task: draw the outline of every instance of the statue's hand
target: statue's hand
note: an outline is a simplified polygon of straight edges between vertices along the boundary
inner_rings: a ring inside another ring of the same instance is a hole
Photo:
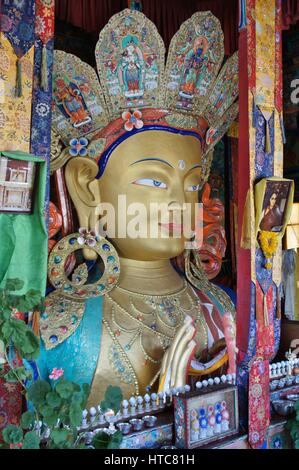
[[[170,348],[166,352],[163,359],[161,368],[159,390],[164,391],[174,387],[176,388],[185,385],[189,366],[192,357],[193,357],[196,347],[196,342],[193,340],[196,330],[192,323],[192,317],[187,316],[183,325],[178,331]]]

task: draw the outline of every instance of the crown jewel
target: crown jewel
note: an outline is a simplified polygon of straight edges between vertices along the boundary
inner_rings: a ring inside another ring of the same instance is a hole
[[[54,61],[53,104],[53,130],[59,134],[65,145],[69,144],[70,139],[86,137],[91,144],[89,156],[93,156],[100,160],[103,152],[121,136],[129,132],[140,132],[150,128],[170,128],[195,132],[202,142],[203,154],[202,165],[208,168],[212,149],[222,137],[238,114],[238,54],[233,54],[222,67],[224,55],[223,35],[219,21],[209,12],[199,12],[183,23],[171,42],[166,63],[164,44],[154,24],[141,12],[126,9],[112,17],[108,23],[100,33],[95,52],[99,79],[92,68],[73,55],[60,51],[55,51]]]

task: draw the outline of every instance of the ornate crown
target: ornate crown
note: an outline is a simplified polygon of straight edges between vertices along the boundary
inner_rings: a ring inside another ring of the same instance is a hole
[[[171,41],[166,66],[164,44],[154,24],[141,12],[126,9],[112,17],[100,33],[95,52],[99,79],[94,69],[73,55],[60,51],[55,51],[54,58],[53,91],[53,115],[52,126],[54,135],[51,168],[53,170],[64,164],[67,159],[79,155],[96,159],[99,164],[99,177],[104,170],[110,151],[121,141],[133,134],[150,129],[167,129],[173,132],[181,132],[197,136],[201,142],[203,152],[202,163],[202,183],[207,179],[213,148],[228,129],[238,112],[238,53],[231,56],[222,67],[224,57],[223,34],[219,21],[209,12],[197,12],[183,24]],[[67,148],[61,152],[60,139]]]

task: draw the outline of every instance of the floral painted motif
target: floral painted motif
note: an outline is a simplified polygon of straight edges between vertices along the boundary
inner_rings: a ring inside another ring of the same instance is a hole
[[[88,153],[87,147],[88,145],[88,140],[85,138],[83,137],[79,139],[75,138],[70,140],[70,147],[69,152],[71,156],[86,156]]]
[[[139,110],[136,110],[132,112],[126,111],[122,113],[122,118],[125,122],[124,127],[126,131],[132,131],[135,127],[136,129],[140,129],[143,127],[142,114]]]
[[[172,428],[172,424],[167,424],[151,430],[150,429],[131,436],[124,436],[120,448],[123,449],[145,449],[156,448],[156,449],[162,445],[171,445],[172,441],[173,433]]]
[[[86,244],[87,246],[94,247],[96,244],[97,239],[95,231],[91,230],[91,232],[84,228],[79,228],[79,233],[80,235],[77,240],[80,246]]]

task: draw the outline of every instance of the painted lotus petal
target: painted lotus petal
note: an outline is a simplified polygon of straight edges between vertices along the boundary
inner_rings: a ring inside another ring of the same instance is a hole
[[[80,156],[86,156],[88,152],[86,148],[87,147],[82,147],[84,148],[81,148],[79,152]]]
[[[79,233],[82,235],[87,235],[88,232],[86,228],[84,227],[80,227],[79,229]]]
[[[130,119],[131,117],[131,113],[128,111],[124,111],[122,114],[122,119],[126,121]]]
[[[137,119],[136,124],[135,122],[135,127],[136,129],[140,129],[142,128],[144,124],[142,120]]]
[[[128,121],[124,124],[124,126],[125,130],[128,131],[132,131],[134,127],[134,124],[132,122]]]
[[[137,119],[141,119],[142,115],[141,111],[140,110],[136,110],[133,112],[133,116]]]
[[[80,138],[80,141],[79,141],[82,146],[87,146],[88,144],[88,140],[84,137]]]
[[[78,150],[75,148],[71,148],[69,149],[69,153],[71,156],[75,156],[74,157],[78,155]]]
[[[92,238],[88,238],[86,241],[86,244],[91,247],[94,247],[96,244],[96,240]]]
[[[92,230],[89,232],[90,236],[95,237],[96,237],[96,232],[93,230]]]
[[[70,140],[70,146],[73,146],[71,147],[78,145],[79,142],[77,138],[74,138]]]

